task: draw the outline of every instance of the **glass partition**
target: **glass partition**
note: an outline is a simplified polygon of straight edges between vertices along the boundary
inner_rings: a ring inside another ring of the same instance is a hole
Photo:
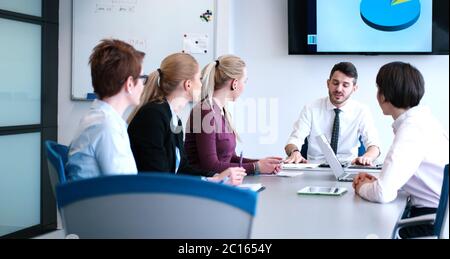
[[[42,0],[0,0],[0,9],[19,13],[41,17],[42,15]]]
[[[40,224],[40,217],[41,179],[40,175],[41,169],[41,148],[41,133],[30,133],[28,134],[0,136],[0,166],[1,164],[0,176],[0,236],[15,232],[19,230],[34,226]]]
[[[28,125],[35,125],[41,123],[41,41],[41,25],[39,25],[0,18],[0,33],[8,37],[2,37],[0,44],[0,76],[1,80],[0,87],[0,127]]]

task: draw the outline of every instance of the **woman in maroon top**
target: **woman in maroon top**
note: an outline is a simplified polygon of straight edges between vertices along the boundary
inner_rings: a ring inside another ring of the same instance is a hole
[[[203,84],[202,93],[202,102],[194,107],[187,124],[185,144],[185,151],[191,165],[200,169],[215,172],[220,172],[229,167],[243,167],[247,174],[263,173],[265,174],[276,173],[280,171],[280,163],[283,158],[271,157],[259,160],[254,160],[240,157],[235,153],[236,141],[239,137],[231,124],[230,116],[225,107],[228,101],[234,101],[240,96],[244,89],[247,79],[247,75],[246,64],[239,57],[228,55],[220,57],[217,61],[210,64],[205,67],[202,72],[202,80]]]

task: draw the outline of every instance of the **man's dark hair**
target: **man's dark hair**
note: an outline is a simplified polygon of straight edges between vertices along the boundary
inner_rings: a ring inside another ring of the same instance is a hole
[[[346,75],[347,77],[354,78],[354,84],[356,84],[358,79],[358,73],[356,68],[352,63],[348,62],[343,62],[336,64],[333,68],[330,74],[330,79],[333,77],[334,73],[338,71]]]
[[[100,44],[95,47],[92,54],[91,54],[89,63],[91,67],[91,73],[94,90],[100,100],[108,97],[112,97],[120,92],[123,85],[130,76],[137,82],[141,72],[143,59],[145,55],[144,53],[138,51],[129,44],[119,40],[112,39],[102,40]]]
[[[423,76],[418,69],[408,63],[398,62],[394,62],[385,65],[381,68],[377,76],[376,82],[379,90],[379,94],[383,95],[386,101],[391,103],[394,107],[408,109],[419,105],[422,98],[425,92],[425,85]]]

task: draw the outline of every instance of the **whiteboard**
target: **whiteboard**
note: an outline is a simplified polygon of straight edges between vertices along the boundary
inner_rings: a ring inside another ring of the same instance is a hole
[[[72,19],[73,23],[72,34],[72,100],[86,100],[91,99],[93,92],[90,69],[88,62],[93,48],[104,38],[116,38],[129,43],[137,49],[146,53],[143,67],[144,73],[148,74],[158,68],[162,60],[170,54],[184,51],[193,55],[202,67],[214,59],[215,53],[216,0],[73,0]]]

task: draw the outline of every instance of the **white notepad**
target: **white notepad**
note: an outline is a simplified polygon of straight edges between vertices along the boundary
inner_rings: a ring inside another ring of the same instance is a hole
[[[296,170],[309,169],[313,169],[319,167],[320,164],[282,164],[282,166],[281,166],[283,170]]]
[[[277,176],[282,177],[296,177],[304,174],[303,172],[293,171],[295,172],[289,171],[282,171],[278,173]]]

